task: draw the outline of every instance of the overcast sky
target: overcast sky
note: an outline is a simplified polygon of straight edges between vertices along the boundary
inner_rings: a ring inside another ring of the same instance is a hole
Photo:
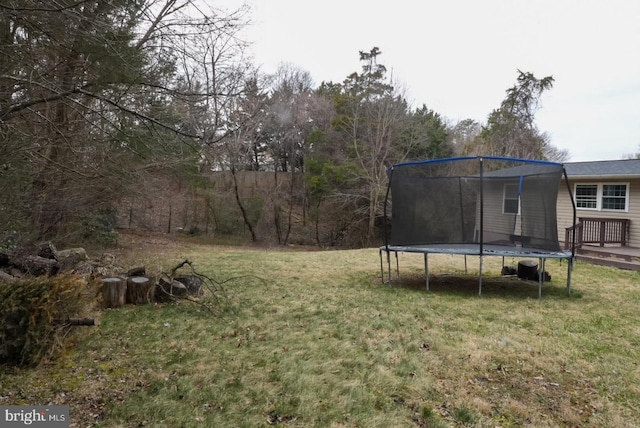
[[[266,73],[274,72],[280,63],[289,63],[309,72],[317,85],[323,81],[342,82],[346,76],[355,71],[360,72],[359,51],[368,51],[375,46],[382,50],[379,60],[402,86],[415,108],[424,104],[452,121],[468,118],[484,123],[493,109],[499,107],[507,89],[515,84],[519,69],[540,78],[551,75],[555,78],[554,88],[542,95],[542,106],[536,117],[539,128],[549,134],[553,146],[570,151],[570,161],[618,159],[640,151],[640,0],[449,0],[427,1],[405,0],[386,1],[376,0],[246,0],[251,7],[250,18],[253,23],[246,33],[255,63]],[[236,6],[242,0],[207,0],[218,5]]]

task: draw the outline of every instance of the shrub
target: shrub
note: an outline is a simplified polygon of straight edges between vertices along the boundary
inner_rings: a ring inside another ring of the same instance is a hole
[[[82,219],[81,236],[84,241],[92,241],[102,245],[112,245],[116,243],[117,239],[117,235],[114,228],[117,226],[117,218],[116,211],[111,208],[104,208],[94,212],[85,214]]]
[[[82,278],[69,274],[58,276],[23,279],[13,282],[0,282],[0,363],[24,366],[35,366],[46,358],[54,358],[63,348],[65,338],[71,327],[69,320],[87,315],[94,307],[98,283],[94,281],[87,283]]]

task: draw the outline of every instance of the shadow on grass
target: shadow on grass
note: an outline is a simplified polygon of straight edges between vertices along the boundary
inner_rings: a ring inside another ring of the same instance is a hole
[[[426,290],[426,276],[422,275],[409,273],[393,279],[391,287],[424,292],[460,296],[479,297],[479,280],[477,276],[457,274],[447,274],[431,275],[429,279],[429,291]],[[481,298],[515,299],[538,299],[539,285],[537,281],[529,281],[520,279],[514,276],[497,277],[493,276],[484,276],[482,280]],[[550,282],[544,282],[542,288],[542,299],[566,300],[583,297],[576,290],[572,290],[571,296],[567,295],[566,283]]]

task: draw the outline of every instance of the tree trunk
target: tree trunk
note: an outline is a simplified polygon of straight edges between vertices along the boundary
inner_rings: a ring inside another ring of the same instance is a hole
[[[369,210],[369,214],[367,232],[367,245],[371,245],[375,238],[375,228],[376,210],[378,202],[378,195],[377,188],[371,183],[370,193]]]
[[[108,308],[115,308],[124,305],[126,301],[127,279],[120,277],[108,277],[102,279],[102,285],[103,305]]]
[[[127,278],[126,295],[126,303],[131,304],[141,304],[152,303],[155,299],[155,281],[148,277],[144,276],[135,276]]]
[[[257,242],[257,237],[254,228],[249,219],[245,208],[241,200],[239,190],[235,168],[231,168],[231,172],[234,184],[234,190],[235,198],[241,212],[243,219],[244,223],[250,231],[252,242]]]

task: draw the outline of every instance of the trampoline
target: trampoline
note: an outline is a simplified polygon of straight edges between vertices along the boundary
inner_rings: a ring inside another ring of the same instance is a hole
[[[396,255],[396,276],[399,276],[398,253],[424,253],[426,289],[429,289],[428,254],[479,256],[479,296],[482,292],[483,256],[496,256],[539,259],[540,272],[544,272],[546,259],[567,260],[567,294],[571,294],[571,274],[575,251],[561,249],[558,238],[556,205],[560,182],[564,176],[573,207],[573,224],[576,220],[576,208],[564,166],[560,163],[500,157],[481,156],[440,159],[396,164],[388,168],[388,185],[384,205],[385,228],[384,245],[380,247],[381,280],[386,281],[383,254],[386,254],[388,281],[392,282],[391,253]],[[541,298],[544,275],[538,274],[538,293]],[[391,208],[391,222],[387,221],[389,208]]]

